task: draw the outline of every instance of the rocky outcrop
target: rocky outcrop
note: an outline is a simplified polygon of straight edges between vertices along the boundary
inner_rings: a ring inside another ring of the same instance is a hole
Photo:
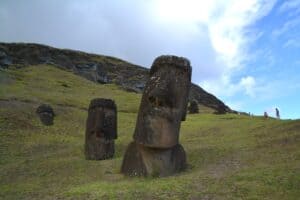
[[[51,47],[45,45],[25,43],[0,43],[0,68],[7,68],[13,65],[17,67],[24,67],[29,65],[48,64],[53,65],[62,69],[72,71],[72,72],[89,80],[103,84],[110,83],[115,83],[125,90],[131,92],[141,93],[149,76],[149,69],[136,65],[130,63],[114,57],[91,54],[79,51],[64,49],[59,49]],[[208,93],[200,87],[198,85],[192,84],[189,97],[189,100],[195,99],[198,103],[214,109],[215,110],[224,110],[227,112],[232,112],[231,109],[213,95]]]
[[[198,102],[198,104],[201,104],[211,108],[217,111],[218,110],[223,110],[226,112],[234,112],[220,100],[213,95],[207,92],[203,89],[197,85],[193,84],[192,83],[189,96],[189,100],[194,100]]]

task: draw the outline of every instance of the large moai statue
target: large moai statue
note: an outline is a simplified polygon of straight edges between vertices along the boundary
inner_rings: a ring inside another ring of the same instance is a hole
[[[114,101],[109,99],[96,98],[91,101],[89,106],[88,113],[88,117],[86,122],[85,145],[85,155],[86,159],[91,160],[101,160],[105,159],[112,158],[114,154],[114,140],[117,139],[117,109]]]
[[[146,84],[142,98],[137,119],[134,135],[134,141],[130,143],[125,154],[121,169],[121,172],[130,176],[167,176],[183,170],[186,166],[186,157],[184,149],[179,143],[179,134],[181,122],[185,120],[187,109],[188,98],[191,82],[191,70],[190,62],[185,58],[173,56],[159,56],[153,63],[150,72],[150,77]]]

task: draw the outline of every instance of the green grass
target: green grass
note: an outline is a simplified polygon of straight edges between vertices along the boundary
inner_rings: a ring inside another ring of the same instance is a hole
[[[93,98],[101,97],[114,99],[118,105],[118,111],[136,113],[138,109],[136,105],[139,103],[141,95],[132,94],[121,90],[115,85],[111,84],[103,85],[97,84],[79,77],[73,74],[48,65],[41,65],[37,66],[33,66],[17,70],[9,70],[0,72],[2,74],[0,77],[5,77],[7,83],[1,85],[0,96],[1,99],[17,99],[21,101],[46,102],[52,104],[82,108],[87,108],[90,101]]]
[[[229,114],[225,115],[201,114],[188,115],[187,120],[182,123],[181,129],[180,140],[186,151],[189,165],[187,170],[174,176],[163,178],[128,178],[119,173],[122,160],[127,144],[131,141],[141,95],[124,92],[114,85],[99,85],[51,66],[32,66],[24,69],[0,71],[0,199],[281,199],[300,199],[300,121],[267,119],[260,117],[252,117]],[[118,131],[119,137],[116,141],[116,153],[114,159],[102,161],[85,161],[83,153],[85,123],[89,101],[96,97],[114,98],[118,107]],[[41,103],[51,103],[57,116],[52,127],[42,126],[34,110]]]

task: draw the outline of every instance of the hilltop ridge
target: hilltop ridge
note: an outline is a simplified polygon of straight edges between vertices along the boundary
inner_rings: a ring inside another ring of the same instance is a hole
[[[60,49],[40,44],[26,43],[0,43],[0,68],[8,68],[13,66],[21,68],[32,65],[38,65],[43,64],[52,65],[65,70],[71,71],[75,74],[83,77],[87,79],[101,84],[114,83],[118,85],[126,91],[140,93],[142,92],[149,75],[149,69],[128,62],[114,57],[87,53],[80,51],[65,49]],[[220,100],[213,95],[207,92],[199,86],[195,84],[192,84],[189,98],[190,100],[195,99],[198,103],[215,111],[228,112],[234,112]]]

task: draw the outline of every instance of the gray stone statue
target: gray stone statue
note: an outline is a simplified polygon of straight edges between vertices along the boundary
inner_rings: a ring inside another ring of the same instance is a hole
[[[101,160],[105,159],[112,158],[114,154],[114,140],[117,139],[117,109],[114,101],[109,99],[96,98],[92,100],[89,106],[88,113],[88,117],[86,122],[85,145],[85,155],[86,159],[91,160]]]
[[[191,70],[190,62],[185,58],[173,56],[160,56],[154,61],[150,71],[150,77],[146,84],[140,106],[134,136],[134,141],[129,145],[124,157],[121,172],[127,175],[160,176],[167,176],[183,170],[186,165],[186,160],[184,148],[179,144],[179,134],[181,121],[185,120],[187,110],[188,96],[191,83]]]
[[[36,110],[36,112],[38,115],[40,119],[40,120],[44,125],[49,126],[53,125],[53,121],[54,121],[55,114],[52,107],[50,105],[46,104],[41,104]]]

